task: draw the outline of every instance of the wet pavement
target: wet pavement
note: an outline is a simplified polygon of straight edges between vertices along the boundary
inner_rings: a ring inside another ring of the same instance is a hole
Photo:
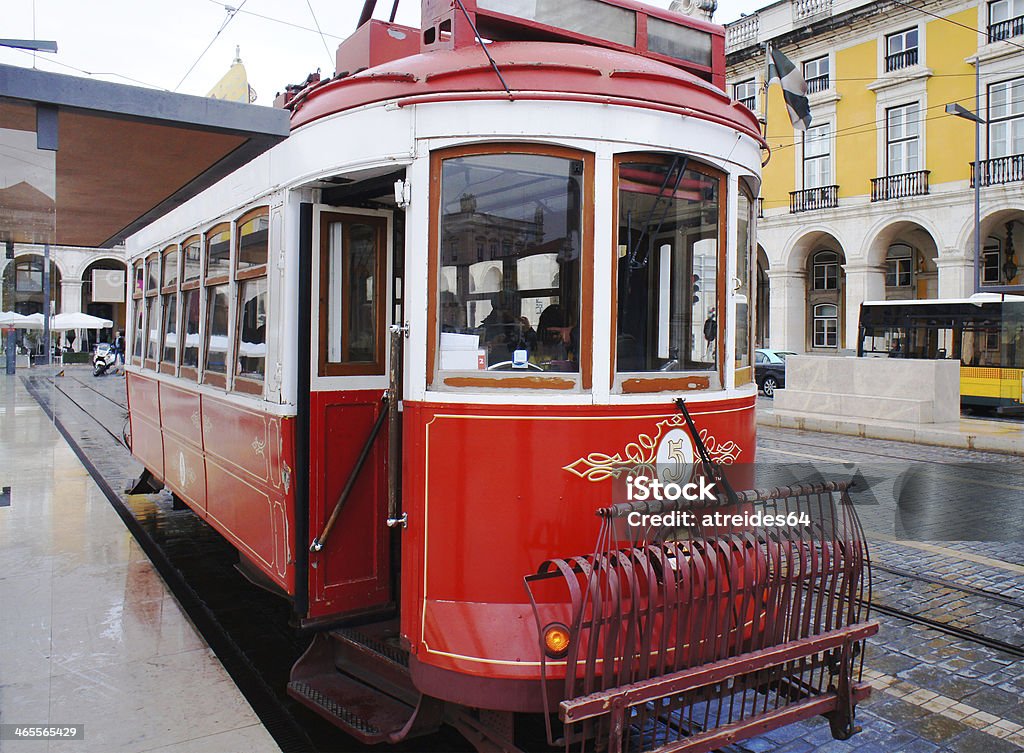
[[[761,461],[796,463],[842,461],[844,472],[877,478],[875,503],[859,510],[870,540],[875,565],[873,601],[888,611],[877,616],[883,627],[869,642],[865,660],[866,678],[876,690],[859,708],[857,721],[863,731],[848,741],[834,741],[823,718],[798,723],[725,749],[729,751],[804,753],[815,751],[997,753],[1024,749],[1024,547],[1016,532],[1024,522],[1024,486],[1020,491],[1016,516],[1005,520],[1003,541],[953,542],[948,518],[934,540],[900,540],[900,505],[875,463],[916,464],[940,474],[954,464],[1020,473],[1020,458],[854,437],[760,427],[758,453]],[[187,510],[173,510],[168,494],[125,497],[134,516],[163,548],[186,582],[193,584],[230,633],[243,662],[255,670],[265,688],[283,689],[287,668],[307,641],[288,626],[284,602],[249,585],[231,567],[236,559],[231,548]],[[119,441],[124,425],[123,379],[113,376],[94,379],[88,371],[68,370],[63,378],[33,380],[37,394],[48,403],[113,490],[121,490],[141,471]],[[314,750],[359,750],[359,745],[303,710],[290,708]],[[455,734],[446,734],[404,745],[402,750],[469,750],[469,746]],[[980,476],[1010,492],[1009,514],[1013,516],[1014,479]]]

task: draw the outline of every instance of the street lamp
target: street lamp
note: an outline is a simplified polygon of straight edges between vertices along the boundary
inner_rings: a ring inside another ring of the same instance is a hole
[[[976,80],[975,105],[975,113],[957,103],[947,104],[945,108],[946,113],[972,121],[975,125],[975,154],[973,166],[974,181],[974,293],[979,292],[981,286],[980,263],[980,188],[981,178],[980,153],[981,127],[986,121],[977,114],[980,109],[980,59],[975,59]]]

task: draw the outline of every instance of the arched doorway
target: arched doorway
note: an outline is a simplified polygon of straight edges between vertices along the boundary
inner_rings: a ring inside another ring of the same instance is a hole
[[[755,315],[756,319],[755,346],[759,348],[765,348],[770,346],[769,334],[770,330],[770,281],[768,273],[770,268],[769,260],[763,248],[758,244],[757,251],[757,286]]]
[[[980,282],[982,286],[1024,286],[1024,210],[1004,210],[984,218],[981,224],[981,234],[982,242],[980,268]]]
[[[101,330],[85,330],[81,349],[91,351],[98,342],[112,342],[116,331],[125,332],[126,306],[125,302],[126,280],[126,264],[122,261],[114,259],[100,259],[89,264],[82,275],[82,303],[84,313],[113,321],[113,327]]]

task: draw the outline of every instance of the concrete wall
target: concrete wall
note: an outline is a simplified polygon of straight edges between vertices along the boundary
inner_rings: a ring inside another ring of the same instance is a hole
[[[821,414],[854,418],[866,418],[914,424],[949,422],[959,420],[960,404],[960,366],[957,360],[935,360],[817,356],[790,356],[786,363],[786,389],[775,391],[775,411],[789,411],[802,414]]]

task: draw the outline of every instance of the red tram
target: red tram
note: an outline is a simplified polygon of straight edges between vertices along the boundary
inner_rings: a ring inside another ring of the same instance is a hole
[[[740,493],[740,507],[829,510],[811,536],[760,535],[748,529],[615,544],[609,521],[624,513],[615,490],[627,469],[693,463],[704,450],[712,464],[751,464],[755,455],[755,388],[752,379],[754,209],[763,144],[755,116],[724,94],[724,29],[631,0],[422,0],[422,30],[373,20],[368,0],[360,28],[338,48],[336,77],[289,90],[280,103],[293,112],[290,138],[128,239],[133,274],[128,388],[133,453],[155,477],[235,545],[253,577],[291,599],[298,624],[317,631],[313,644],[293,671],[290,693],[365,742],[393,742],[452,723],[482,750],[513,750],[522,724],[542,723],[550,742],[622,749],[707,750],[796,719],[827,713],[837,737],[853,733],[853,705],[869,691],[856,681],[863,639],[873,630],[859,601],[868,570],[860,531],[839,486]],[[682,394],[696,427],[690,432],[673,401]]]

